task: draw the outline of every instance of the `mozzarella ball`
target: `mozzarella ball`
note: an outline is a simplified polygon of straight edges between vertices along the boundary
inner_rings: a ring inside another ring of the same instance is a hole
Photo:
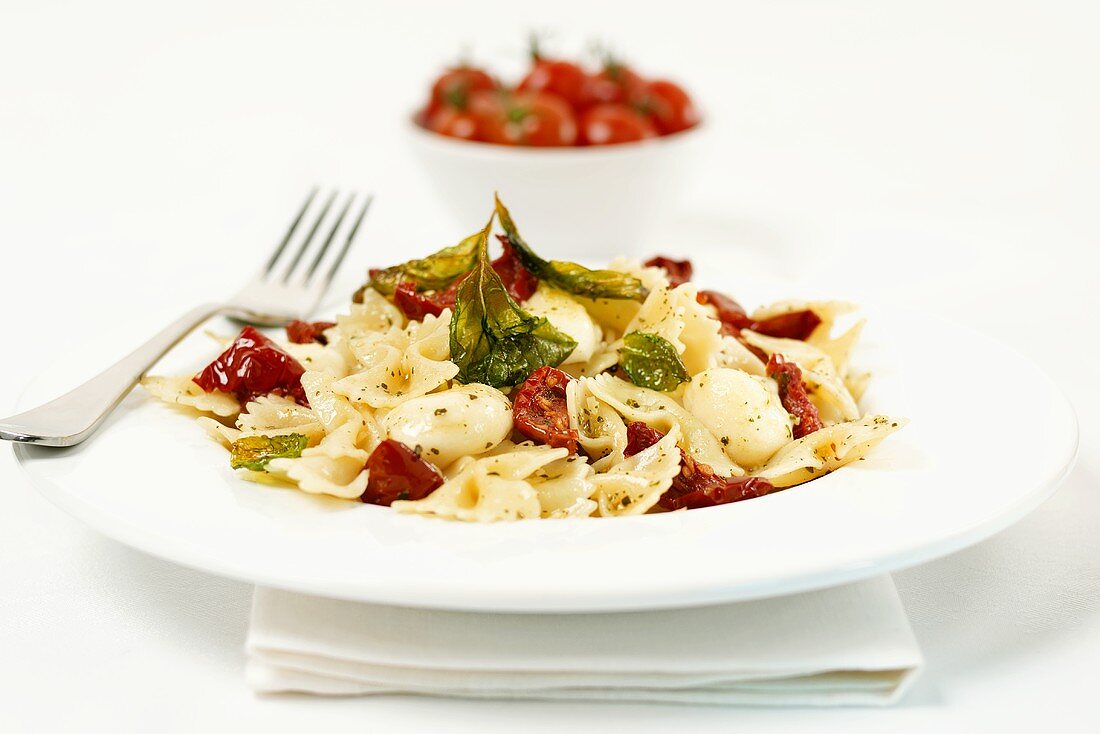
[[[703,423],[719,440],[728,456],[743,467],[751,468],[762,465],[780,448],[792,439],[791,417],[783,407],[769,380],[729,368],[711,368],[695,376],[685,390],[683,401],[685,408]]]
[[[470,384],[442,392],[408,400],[389,412],[381,421],[388,438],[396,440],[411,448],[419,447],[421,457],[442,469],[460,457],[474,455],[489,451],[509,436],[512,429],[512,410],[510,402],[500,391],[481,384]]]
[[[571,337],[577,342],[577,346],[562,364],[583,363],[590,359],[600,342],[602,335],[601,329],[593,320],[584,306],[578,301],[562,291],[541,283],[538,289],[521,307],[530,314],[546,318],[555,328]]]

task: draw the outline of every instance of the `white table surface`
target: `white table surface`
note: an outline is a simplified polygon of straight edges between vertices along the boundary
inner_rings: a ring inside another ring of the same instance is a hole
[[[974,548],[895,576],[929,665],[906,701],[891,710],[784,710],[479,702],[408,698],[333,700],[255,698],[243,685],[241,666],[250,587],[148,558],[89,531],[33,493],[5,447],[0,458],[0,731],[303,731],[552,731],[606,728],[628,731],[979,731],[1052,724],[1064,731],[1097,731],[1100,643],[1100,383],[1097,379],[1100,163],[1095,3],[831,2],[723,3],[720,10],[688,1],[640,12],[634,3],[565,2],[516,11],[514,3],[302,3],[300,7],[196,2],[158,9],[149,4],[2,3],[0,15],[0,287],[4,313],[0,413],[12,407],[26,384],[50,361],[83,358],[73,347],[92,332],[121,353],[193,303],[226,291],[277,236],[292,205],[316,181],[373,189],[380,195],[352,262],[355,270],[392,259],[395,248],[431,249],[464,235],[434,201],[401,138],[401,115],[417,101],[430,74],[469,41],[480,58],[519,60],[526,28],[557,28],[569,46],[601,34],[646,68],[686,80],[704,105],[711,125],[709,146],[667,250],[690,253],[700,266],[735,247],[741,277],[787,278],[791,291],[900,303],[961,319],[1007,341],[1047,369],[1074,399],[1083,430],[1079,465],[1058,494],[1021,524]],[[980,430],[983,401],[1030,399],[1025,384],[1013,396],[983,393],[980,355],[946,354],[974,396],[958,413]]]

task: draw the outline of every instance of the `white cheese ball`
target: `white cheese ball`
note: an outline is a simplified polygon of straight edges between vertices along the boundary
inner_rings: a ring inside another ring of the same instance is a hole
[[[577,342],[577,347],[561,364],[583,363],[589,360],[600,343],[602,336],[602,332],[581,303],[559,289],[540,283],[538,290],[520,306],[530,314],[546,318],[555,328],[571,337]]]
[[[512,428],[512,410],[510,402],[500,391],[481,384],[470,384],[406,401],[384,416],[381,424],[388,438],[396,440],[413,449],[419,446],[421,457],[442,469],[460,457],[480,454],[492,449],[510,435]]]
[[[767,379],[750,375],[739,370],[724,368],[711,368],[695,376],[685,390],[683,401],[685,408],[701,421],[721,442],[727,455],[743,467],[750,468],[762,465],[792,438],[792,427],[790,417]]]

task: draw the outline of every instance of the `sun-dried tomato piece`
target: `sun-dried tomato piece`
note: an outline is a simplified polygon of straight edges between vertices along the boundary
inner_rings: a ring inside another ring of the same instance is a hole
[[[821,322],[821,318],[813,310],[800,310],[777,315],[769,318],[753,322],[749,328],[756,333],[772,337],[806,340]]]
[[[693,274],[693,266],[690,260],[677,260],[661,256],[656,256],[643,263],[648,267],[659,267],[665,269],[669,281],[671,286],[675,287],[690,281]]]
[[[658,505],[667,510],[693,509],[718,505],[758,497],[773,491],[773,485],[765,479],[758,477],[724,477],[717,475],[710,465],[695,461],[680,448],[681,458],[680,473],[673,479],[672,486],[659,498]],[[632,422],[627,426],[628,444],[623,454],[629,457],[657,443],[665,434],[641,422]]]
[[[712,305],[716,310],[717,317],[722,324],[722,334],[738,336],[742,328],[751,328],[754,322],[747,315],[744,309],[733,299],[717,291],[704,290],[697,294],[698,303]]]
[[[758,477],[724,477],[717,475],[709,465],[696,461],[681,450],[681,469],[669,490],[664,493],[658,502],[659,506],[668,510],[693,509],[730,503],[758,497],[773,491],[773,485],[765,479]]]
[[[524,267],[517,256],[506,235],[496,235],[503,246],[503,254],[490,264],[501,279],[512,298],[518,303],[523,303],[532,296],[537,289],[539,281],[537,277]]]
[[[416,452],[400,442],[392,439],[384,439],[373,451],[367,461],[368,481],[366,489],[360,499],[366,503],[389,506],[394,500],[421,500],[442,485],[444,480],[437,470]]]
[[[771,356],[766,366],[767,375],[776,380],[781,403],[788,413],[794,417],[793,437],[797,439],[821,429],[823,426],[817,408],[809,398],[800,368],[795,363],[787,361],[782,355],[776,353]]]
[[[235,394],[243,405],[255,397],[272,394],[288,397],[302,405],[309,406],[301,384],[301,379],[304,369],[295,359],[277,346],[274,342],[251,326],[246,326],[228,348],[192,379],[206,392],[218,390]]]
[[[553,367],[543,366],[530,375],[517,390],[513,406],[513,419],[515,429],[528,438],[555,448],[566,448],[572,453],[576,453],[578,435],[576,430],[570,427],[567,407],[566,386],[570,379],[569,375]]]
[[[286,331],[289,342],[303,344],[315,342],[322,344],[327,344],[327,338],[323,335],[324,331],[335,326],[335,322],[320,321],[316,322],[307,322],[295,319],[286,325]]]
[[[628,442],[623,454],[628,457],[648,448],[657,443],[665,434],[655,429],[640,421],[628,423],[627,430]]]
[[[403,281],[397,285],[393,298],[395,304],[409,320],[420,321],[427,315],[437,316],[441,314],[443,310],[454,307],[458,280],[445,290],[430,292],[418,292],[415,284],[411,281]]]

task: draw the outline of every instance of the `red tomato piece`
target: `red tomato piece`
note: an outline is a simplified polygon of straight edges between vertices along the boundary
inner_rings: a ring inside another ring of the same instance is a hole
[[[776,380],[782,405],[795,419],[792,436],[797,439],[823,428],[817,407],[810,401],[800,369],[794,362],[788,362],[781,354],[773,354],[766,365],[766,374]]]
[[[285,326],[289,342],[303,344],[315,342],[322,344],[327,344],[327,340],[323,333],[326,330],[335,326],[335,322],[320,321],[316,322],[307,322],[299,320],[293,320]]]
[[[470,96],[470,112],[478,117],[483,137],[488,142],[505,145],[548,147],[570,146],[576,142],[578,133],[576,120],[572,107],[560,97],[547,93],[527,93],[511,94],[503,92],[487,92],[481,91]]]
[[[758,477],[722,477],[715,474],[709,465],[697,462],[682,452],[681,472],[673,481],[672,487],[662,495],[658,502],[659,506],[669,510],[688,509],[697,509],[735,502],[762,496],[773,491],[774,487],[768,480]]]
[[[749,328],[753,331],[767,336],[802,340],[806,340],[821,322],[820,317],[811,310],[802,310],[782,314],[755,322]]]
[[[665,434],[657,430],[650,427],[643,422],[637,421],[628,424],[627,428],[628,444],[624,451],[624,455],[628,457],[648,448],[657,443]]]
[[[418,292],[415,284],[411,281],[403,281],[398,284],[393,295],[394,305],[398,307],[407,318],[414,321],[421,321],[426,315],[439,316],[443,310],[454,307],[457,288],[460,277],[446,289],[441,291],[423,292]]]
[[[663,79],[648,83],[645,87],[640,105],[653,119],[657,128],[662,135],[666,135],[688,129],[698,124],[700,120],[700,116],[689,95],[677,84]]]
[[[530,71],[517,87],[518,92],[548,92],[558,96],[575,108],[581,108],[589,102],[589,78],[586,72],[578,65],[567,61],[537,58]]]
[[[571,379],[566,373],[549,366],[543,366],[530,375],[518,389],[513,406],[513,418],[515,429],[526,437],[555,448],[566,448],[572,453],[576,453],[578,436],[575,429],[570,428],[566,396],[566,385]]]
[[[308,407],[308,402],[301,384],[301,379],[304,369],[296,360],[280,348],[270,339],[251,326],[246,326],[228,348],[192,379],[206,392],[218,390],[235,394],[243,405],[256,397],[269,394],[281,395]]]
[[[394,500],[421,500],[443,484],[443,478],[435,468],[419,456],[417,452],[394,439],[385,439],[376,447],[367,460],[368,482],[366,489],[360,499],[366,503],[389,506]]]
[[[471,93],[480,90],[489,90],[494,89],[496,85],[491,76],[481,69],[465,66],[462,66],[446,70],[434,83],[427,112],[428,118],[440,108],[449,107],[461,110],[466,109]]]
[[[690,281],[693,274],[693,267],[690,260],[676,260],[661,256],[655,256],[645,262],[645,265],[651,267],[660,267],[666,270],[670,284],[674,287]]]
[[[704,290],[698,293],[697,297],[698,303],[711,305],[715,308],[717,317],[722,324],[722,333],[729,335],[738,335],[741,329],[751,328],[753,321],[749,318],[740,304],[733,299],[717,291]]]
[[[503,248],[503,254],[491,263],[493,268],[500,277],[512,298],[518,303],[524,302],[532,296],[537,289],[539,281],[537,277],[524,268],[505,235],[496,235]]]
[[[652,123],[643,115],[634,109],[624,104],[598,104],[582,113],[580,124],[580,138],[587,145],[605,145],[639,141],[656,137],[657,132]]]
[[[434,132],[451,137],[468,140],[478,140],[481,136],[481,128],[479,119],[467,110],[446,106],[438,109],[428,116],[425,126]]]
[[[635,104],[643,94],[646,86],[644,79],[627,66],[614,61],[609,61],[600,72],[591,77],[588,84],[587,97],[589,102],[599,104],[608,103]]]
[[[681,468],[679,474],[674,478],[671,486],[660,498],[658,505],[667,510],[694,509],[759,497],[774,490],[772,483],[760,477],[723,477],[715,474],[709,465],[696,461],[681,450]],[[628,444],[623,454],[629,457],[657,443],[665,435],[641,422],[633,422],[627,426]]]

